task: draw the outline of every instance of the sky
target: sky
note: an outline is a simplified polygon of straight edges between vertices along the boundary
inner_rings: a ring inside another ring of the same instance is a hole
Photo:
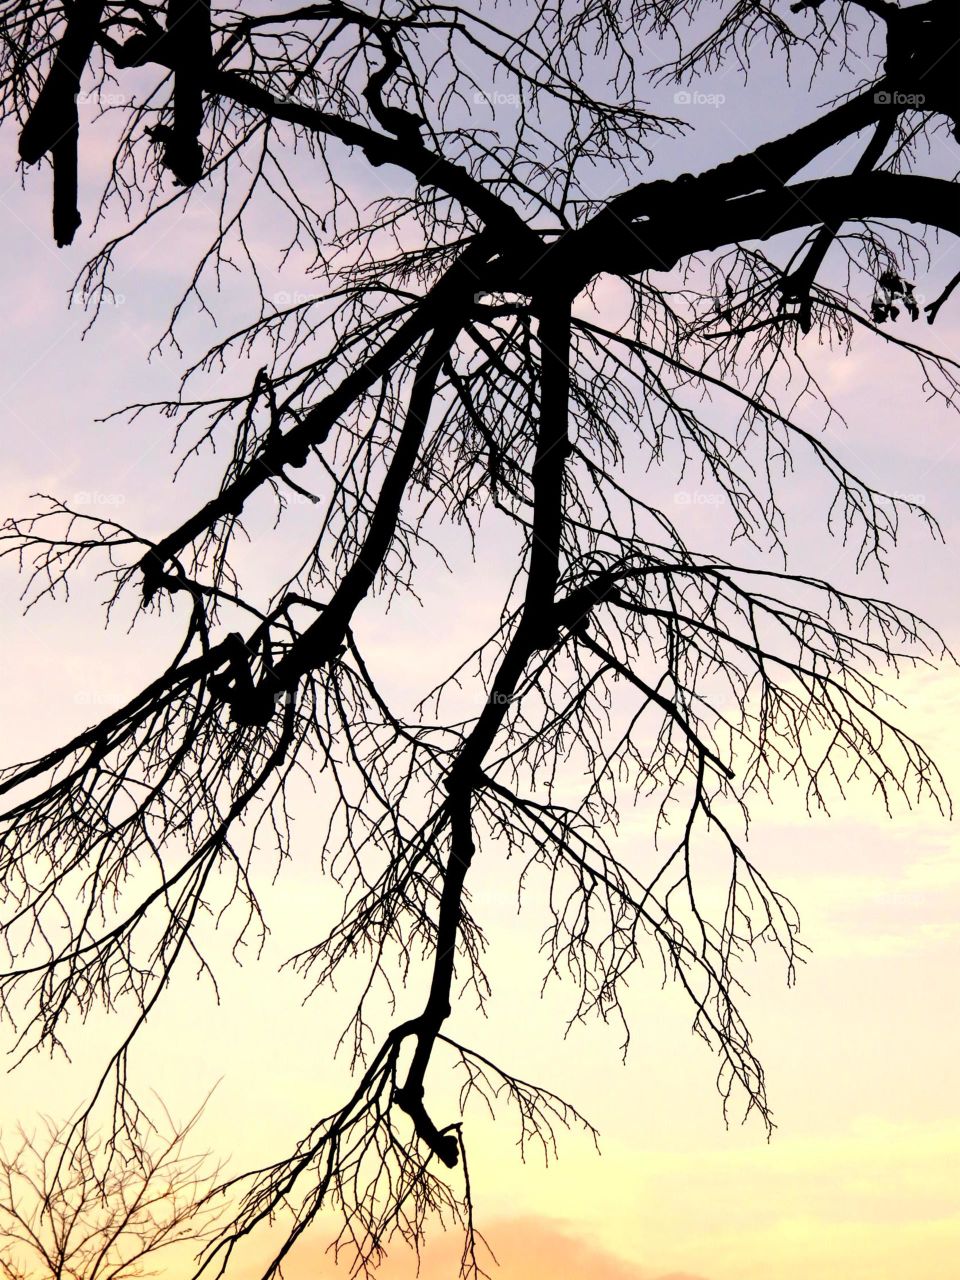
[[[770,1140],[757,1120],[724,1125],[710,1052],[690,1034],[688,1008],[673,989],[662,990],[655,960],[632,985],[627,1002],[635,1037],[623,1063],[616,1028],[592,1025],[560,1034],[570,1005],[561,989],[541,990],[536,907],[516,913],[497,875],[478,867],[475,895],[491,926],[490,970],[496,995],[488,1019],[458,1009],[457,1033],[504,1047],[511,1068],[569,1098],[600,1130],[600,1153],[580,1134],[565,1135],[548,1167],[532,1152],[521,1162],[512,1121],[467,1120],[478,1219],[506,1280],[807,1280],[938,1280],[960,1270],[960,1120],[956,975],[960,961],[960,856],[954,824],[929,808],[886,815],[873,797],[857,791],[829,817],[808,817],[798,796],[784,788],[755,810],[752,843],[770,877],[799,908],[810,955],[790,990],[775,955],[762,955],[748,976],[750,1020],[767,1074],[776,1128]],[[23,515],[36,492],[54,493],[161,534],[207,493],[214,473],[209,459],[189,468],[173,490],[169,433],[154,419],[96,421],[123,403],[171,391],[179,368],[173,352],[149,357],[191,245],[200,241],[210,211],[200,194],[185,215],[151,227],[118,269],[115,303],[85,337],[83,312],[65,309],[66,295],[90,242],[59,252],[48,243],[45,178],[32,175],[23,192],[15,175],[13,134],[0,132],[0,223],[4,247],[4,343],[0,356],[0,511]],[[214,1087],[197,1136],[238,1170],[279,1155],[342,1096],[348,1068],[330,1052],[349,1011],[350,989],[304,1000],[304,984],[279,966],[337,905],[313,858],[317,837],[308,809],[299,820],[294,859],[263,893],[272,932],[261,957],[218,963],[219,999],[189,972],[181,975],[151,1022],[135,1059],[136,1071],[182,1117]],[[830,442],[870,480],[924,503],[942,523],[944,543],[907,527],[887,584],[870,572],[857,583],[919,610],[960,651],[958,592],[960,457],[957,417],[926,397],[907,359],[877,341],[813,355],[822,377],[845,411],[847,425],[830,427]],[[2,762],[35,755],[123,700],[168,650],[173,632],[165,625],[104,631],[97,584],[78,585],[68,606],[45,605],[20,619],[13,566],[2,562]],[[510,569],[512,547],[494,537],[484,559],[473,565],[453,546],[456,575],[437,569],[424,585],[422,605],[401,601],[389,619],[367,619],[365,651],[402,693],[423,692],[442,653],[456,653],[496,601],[496,585]],[[663,152],[665,170],[701,168],[804,119],[828,93],[784,84],[778,67],[763,65],[749,95],[734,75],[699,81],[700,100],[684,105],[697,129],[687,152]],[[7,1131],[42,1111],[63,1117],[84,1099],[117,1025],[100,1016],[67,1031],[71,1061],[32,1059],[8,1075],[0,1102],[0,1129]],[[897,688],[904,721],[933,754],[960,795],[960,672],[947,663],[939,670],[905,672]],[[815,533],[817,492],[802,473],[789,496],[798,516],[791,548],[799,566],[852,579],[851,559]],[[676,483],[675,504],[704,547],[725,537],[724,513],[689,479]],[[330,1235],[321,1227],[288,1268],[290,1280],[347,1275],[325,1251]],[[425,1280],[450,1280],[458,1251],[457,1239],[437,1233],[422,1262]],[[936,342],[956,352],[960,302],[943,311]],[[956,268],[956,251],[944,244],[928,274],[931,290]],[[444,632],[425,654],[423,626],[432,609],[444,609]],[[413,1260],[397,1252],[383,1268],[387,1280],[413,1275]],[[97,140],[84,161],[90,191],[107,145]],[[264,1242],[242,1257],[238,1280],[254,1280]],[[207,321],[193,319],[185,331],[195,348],[213,333]],[[279,273],[278,288],[294,292],[303,282]],[[229,320],[240,303],[229,291],[221,301]],[[642,814],[624,835],[644,839]]]

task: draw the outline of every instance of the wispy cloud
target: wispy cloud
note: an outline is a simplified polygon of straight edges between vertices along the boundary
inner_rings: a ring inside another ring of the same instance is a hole
[[[489,1255],[483,1260],[492,1280],[612,1280],[710,1280],[703,1275],[675,1269],[668,1272],[635,1263],[602,1247],[599,1243],[579,1233],[573,1223],[536,1216],[527,1216],[484,1223],[485,1236],[497,1261],[492,1261]],[[324,1246],[306,1243],[283,1270],[288,1280],[328,1280],[349,1276],[351,1260],[345,1252],[338,1267]],[[418,1280],[449,1280],[458,1270],[460,1239],[455,1231],[445,1236],[437,1234],[425,1250],[419,1265]],[[392,1250],[379,1272],[380,1280],[413,1280],[417,1259],[402,1250]],[[255,1280],[258,1271],[252,1267],[246,1280]]]

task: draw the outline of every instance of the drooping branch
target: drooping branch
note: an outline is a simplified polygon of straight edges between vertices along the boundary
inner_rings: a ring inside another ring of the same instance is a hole
[[[152,135],[164,144],[163,163],[181,186],[189,187],[199,181],[204,169],[204,153],[199,139],[203,121],[203,86],[210,69],[212,55],[211,0],[168,0],[166,35],[167,45],[174,50],[173,124],[162,133],[155,129]]]
[[[536,450],[531,471],[534,495],[527,583],[521,625],[530,630],[532,642],[539,648],[549,649],[557,642],[557,624],[555,618],[556,594],[560,571],[560,549],[564,518],[564,480],[566,463],[571,451],[568,427],[571,345],[571,301],[562,291],[537,298],[541,368],[541,383]]]
[[[453,1135],[440,1135],[423,1106],[424,1077],[442,1025],[451,1012],[451,989],[463,908],[464,882],[475,852],[471,811],[473,791],[481,784],[482,761],[502,724],[524,668],[536,652],[556,645],[558,632],[557,588],[563,527],[565,466],[570,452],[568,430],[570,338],[571,326],[570,299],[553,294],[537,300],[541,386],[536,451],[531,473],[534,496],[524,599],[518,622],[491,685],[486,703],[450,768],[444,782],[450,834],[449,849],[439,904],[432,979],[427,1003],[417,1025],[417,1046],[404,1085],[397,1095],[398,1103],[412,1116],[418,1134],[449,1167],[455,1165],[459,1148]]]
[[[204,87],[230,101],[261,112],[265,119],[289,122],[338,139],[349,146],[359,148],[373,165],[393,164],[406,171],[424,184],[435,187],[456,199],[487,226],[498,231],[507,239],[528,246],[536,238],[526,224],[506,202],[460,167],[429,149],[423,142],[382,133],[354,121],[295,102],[282,102],[235,71],[215,71],[206,78]]]
[[[81,222],[77,201],[79,124],[77,101],[82,76],[91,58],[105,7],[104,0],[77,0],[72,6],[50,70],[20,134],[19,155],[26,164],[37,164],[47,154],[51,155],[53,166],[53,234],[59,248],[70,244]]]
[[[426,1005],[416,1024],[416,1046],[403,1084],[394,1094],[396,1102],[412,1119],[418,1136],[449,1168],[456,1166],[459,1150],[456,1135],[451,1132],[439,1133],[424,1105],[425,1075],[443,1023],[451,1014],[452,986],[455,959],[458,948],[465,880],[475,852],[471,811],[472,787],[458,786],[451,789],[447,804],[449,828],[449,852],[438,909],[433,971]]]

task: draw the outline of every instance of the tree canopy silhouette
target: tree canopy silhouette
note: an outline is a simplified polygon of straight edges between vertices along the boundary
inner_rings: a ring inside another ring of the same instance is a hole
[[[201,1260],[208,1273],[225,1275],[236,1244],[286,1206],[294,1220],[269,1276],[323,1208],[335,1207],[364,1273],[395,1235],[418,1243],[430,1213],[453,1211],[467,1227],[462,1274],[477,1275],[463,1112],[476,1099],[517,1110],[524,1141],[551,1144],[556,1127],[587,1122],[566,1102],[510,1072],[508,1046],[467,1045],[454,1036],[457,997],[487,1000],[483,925],[469,898],[470,867],[496,849],[545,897],[544,966],[573,985],[575,1019],[618,1017],[629,974],[651,950],[690,998],[695,1030],[718,1054],[720,1094],[771,1121],[764,1076],[738,1001],[741,966],[762,940],[780,949],[792,976],[799,944],[795,908],[771,885],[743,837],[750,797],[792,778],[814,809],[860,778],[886,803],[947,800],[936,764],[888,712],[880,681],[887,669],[943,656],[939,635],[906,609],[788,569],[783,495],[796,459],[814,463],[831,491],[823,519],[858,567],[885,566],[905,514],[937,526],[923,509],[855,475],[818,429],[833,413],[811,357],[822,342],[884,341],[911,355],[928,393],[955,404],[958,366],[895,322],[937,318],[960,279],[938,280],[925,246],[960,232],[955,166],[960,125],[960,11],[954,0],[901,5],[888,0],[587,0],[581,3],[210,4],[204,0],[1,0],[4,115],[25,164],[51,163],[54,239],[69,245],[82,221],[119,220],[80,273],[76,292],[96,312],[110,299],[112,272],[132,236],[205,190],[210,239],[172,316],[168,337],[232,266],[254,281],[260,306],[193,363],[177,396],[129,411],[172,420],[187,455],[227,443],[221,486],[174,528],[139,530],[49,497],[33,515],[8,521],[1,550],[24,566],[28,603],[57,594],[88,564],[112,582],[110,608],[181,619],[182,641],[136,696],[43,757],[4,770],[0,858],[9,960],[0,994],[24,1050],[55,1044],[69,1014],[134,999],[137,1010],[101,1080],[120,1131],[138,1125],[125,1067],[129,1048],[185,955],[201,962],[196,925],[226,876],[247,935],[262,927],[257,882],[290,847],[288,800],[299,779],[315,781],[326,868],[348,894],[343,920],[293,962],[319,988],[348,964],[366,966],[363,996],[347,1034],[357,1086],[288,1153],[236,1183],[238,1213]],[[519,560],[495,627],[411,709],[393,705],[359,635],[364,617],[397,593],[416,592],[448,527],[465,529],[481,563],[492,538],[514,538]],[[842,77],[844,94],[800,127],[697,173],[645,178],[652,165],[684,168],[686,121],[645,101],[666,85],[685,86],[758,55]],[[645,480],[680,459],[723,494],[742,553],[690,543]],[[279,522],[309,510],[311,547],[299,563],[278,563],[268,592],[243,569],[243,532],[273,506]],[[99,206],[78,209],[79,95],[102,105],[118,140]],[[264,287],[264,216],[280,256],[311,274],[316,291],[278,305]],[[429,977],[414,1013],[386,1028],[370,1002],[425,960]],[[623,808],[653,799],[659,853],[653,866],[614,837]],[[427,1068],[465,1072],[461,1110],[440,1114],[427,1093]],[[375,170],[381,198],[365,203],[358,194]]]

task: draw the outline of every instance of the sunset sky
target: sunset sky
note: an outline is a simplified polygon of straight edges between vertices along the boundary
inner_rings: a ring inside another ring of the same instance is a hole
[[[766,1073],[777,1128],[769,1142],[759,1120],[724,1122],[710,1052],[690,1034],[690,1008],[673,988],[662,990],[657,956],[630,989],[632,1046],[621,1063],[618,1028],[592,1024],[563,1036],[570,994],[552,985],[541,999],[540,918],[532,892],[517,919],[512,888],[477,864],[474,897],[491,925],[490,969],[495,997],[486,1021],[466,1007],[455,1014],[457,1033],[479,1047],[495,1045],[511,1070],[566,1097],[600,1129],[600,1155],[581,1134],[564,1135],[548,1168],[534,1150],[520,1162],[512,1116],[492,1125],[479,1111],[466,1119],[478,1220],[508,1280],[943,1280],[960,1272],[960,1053],[956,985],[960,953],[960,857],[955,824],[930,807],[886,815],[876,797],[858,789],[829,816],[808,817],[800,797],[786,785],[755,808],[751,847],[771,880],[798,906],[810,955],[791,990],[773,950],[746,973],[751,1024]],[[173,487],[169,432],[158,419],[95,421],[129,401],[173,392],[180,367],[172,352],[148,357],[212,211],[200,190],[186,211],[148,228],[123,257],[114,283],[118,298],[84,339],[84,313],[66,309],[66,293],[92,241],[58,252],[49,242],[46,174],[31,174],[23,191],[14,164],[16,137],[9,129],[0,137],[0,223],[4,248],[4,342],[0,356],[0,513],[26,515],[37,491],[87,504],[160,536],[210,494],[218,460],[201,459]],[[337,905],[313,858],[320,833],[307,804],[297,822],[295,855],[273,884],[265,867],[261,893],[272,932],[261,957],[218,955],[219,1000],[185,968],[148,1027],[134,1062],[144,1087],[156,1089],[176,1116],[187,1116],[216,1084],[196,1139],[225,1158],[232,1172],[284,1155],[314,1120],[339,1104],[348,1079],[346,1062],[331,1063],[331,1050],[350,1013],[351,990],[319,994],[304,1005],[305,984],[282,965]],[[887,584],[871,569],[856,585],[917,609],[959,650],[960,419],[924,394],[909,358],[876,340],[813,354],[814,363],[848,423],[829,427],[829,442],[871,482],[924,503],[943,525],[944,544],[907,525]],[[35,756],[119,704],[168,656],[176,629],[168,621],[102,629],[101,587],[85,578],[66,605],[44,604],[20,620],[15,566],[2,561],[2,764]],[[420,606],[410,600],[365,622],[365,652],[410,704],[434,682],[439,662],[462,653],[477,625],[496,608],[515,550],[495,529],[477,564],[451,539],[455,576],[437,566]],[[777,67],[764,64],[748,92],[736,75],[712,77],[698,88],[724,101],[690,108],[694,142],[662,145],[662,172],[697,171],[809,117],[836,90],[822,82],[810,93],[802,74],[788,90]],[[0,1103],[4,1132],[42,1111],[62,1118],[85,1099],[121,1022],[102,1017],[67,1029],[71,1062],[33,1058],[7,1077]],[[940,670],[905,670],[896,688],[902,722],[929,748],[960,797],[960,670],[946,663]],[[823,514],[816,482],[801,470],[789,486],[792,567],[854,582],[853,556],[820,536]],[[722,552],[727,531],[721,506],[673,498],[696,546]],[[320,1228],[288,1267],[289,1280],[346,1275],[324,1252],[330,1237]],[[932,330],[899,330],[954,353],[960,348],[960,294]],[[451,1280],[460,1244],[438,1232],[422,1264],[424,1280]],[[916,284],[930,298],[960,266],[958,247],[944,242]],[[83,162],[89,210],[109,144],[93,130]],[[211,324],[193,317],[180,340],[190,355],[212,339]],[[391,175],[357,166],[356,189],[371,199]],[[413,1276],[412,1259],[397,1253],[382,1270],[386,1280]],[[237,1280],[254,1280],[263,1241],[245,1255]],[[650,826],[639,813],[620,838],[644,843]],[[662,480],[684,495],[700,493],[698,478]],[[225,318],[236,324],[240,295],[225,294]],[[277,272],[276,290],[296,291],[303,281]],[[595,306],[616,306],[616,290],[601,286]],[[283,534],[253,555],[283,555]],[[425,646],[423,618],[444,618]]]

